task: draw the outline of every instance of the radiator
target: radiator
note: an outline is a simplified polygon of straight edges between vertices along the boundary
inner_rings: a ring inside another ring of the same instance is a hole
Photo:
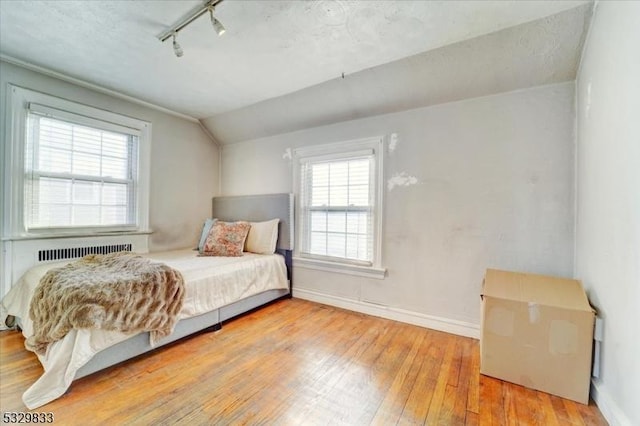
[[[76,259],[91,254],[106,254],[121,251],[127,251],[139,253],[148,253],[148,234],[135,234],[123,236],[114,235],[106,236],[76,237],[66,238],[51,238],[12,240],[2,241],[2,271],[0,271],[0,298],[4,296],[28,269],[39,264],[44,264],[48,262],[65,261]]]
[[[78,258],[91,254],[106,254],[123,251],[132,251],[132,244],[128,243],[129,244],[104,245],[67,248],[44,249],[38,251],[38,262],[54,261]]]

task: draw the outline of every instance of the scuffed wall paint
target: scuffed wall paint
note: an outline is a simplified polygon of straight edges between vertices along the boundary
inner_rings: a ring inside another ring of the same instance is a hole
[[[286,160],[292,160],[292,149],[290,148],[286,148],[282,156],[283,159]]]
[[[409,188],[396,186],[384,194],[383,240],[383,266],[388,270],[385,279],[380,280],[302,268],[294,265],[294,288],[323,295],[384,306],[408,312],[476,324],[480,318],[479,296],[484,272],[488,267],[565,276],[571,275],[573,264],[573,175],[574,83],[565,83],[350,121],[226,145],[223,150],[223,195],[288,192],[293,190],[293,169],[282,157],[287,148],[335,143],[386,134],[385,184],[397,174],[403,183],[418,181]],[[390,154],[388,150],[394,132],[399,141]]]
[[[392,191],[396,187],[406,187],[418,184],[418,178],[409,174],[405,171],[397,172],[390,170],[386,172],[393,175],[387,180],[387,190]],[[394,155],[396,152],[400,143],[399,137],[398,133],[395,132],[388,135],[388,140],[387,151],[389,155]],[[391,163],[395,164],[396,162]]]
[[[397,133],[393,133],[389,136],[388,153],[392,153],[396,150],[399,143],[399,138]]]
[[[397,186],[405,186],[403,187],[414,185],[418,183],[418,179],[416,177],[409,175],[405,172],[395,173],[392,177],[387,180],[387,188],[390,192]]]

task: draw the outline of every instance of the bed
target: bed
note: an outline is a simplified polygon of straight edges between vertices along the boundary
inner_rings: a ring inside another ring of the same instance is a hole
[[[203,330],[219,330],[225,321],[278,299],[291,296],[291,254],[293,238],[293,203],[291,194],[273,194],[259,196],[219,197],[213,198],[212,217],[227,222],[242,220],[252,222],[279,219],[277,235],[276,254],[243,253],[243,257],[218,257],[198,256],[198,251],[192,248],[142,255],[156,262],[160,262],[180,272],[184,278],[184,303],[178,315],[178,321],[171,334],[151,345],[148,331],[134,335],[98,329],[73,329],[62,339],[50,344],[45,354],[37,354],[45,372],[23,395],[23,401],[30,410],[39,407],[63,395],[75,380]],[[38,284],[47,271],[70,262],[66,261],[38,265],[27,271],[2,301],[6,313],[16,317],[25,338],[33,335],[33,324],[28,315],[31,298]]]

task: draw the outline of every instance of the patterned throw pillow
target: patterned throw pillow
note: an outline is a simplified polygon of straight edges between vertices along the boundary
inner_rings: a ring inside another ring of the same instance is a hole
[[[202,252],[202,256],[218,256],[237,257],[242,256],[243,249],[246,238],[251,225],[247,222],[228,222],[216,221],[213,225],[205,241]]]

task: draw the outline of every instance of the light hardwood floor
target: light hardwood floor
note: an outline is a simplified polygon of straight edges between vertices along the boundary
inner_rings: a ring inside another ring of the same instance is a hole
[[[295,299],[278,302],[224,324],[221,331],[201,334],[77,381],[63,397],[34,411],[54,413],[56,424],[73,425],[107,424],[116,425],[196,424],[359,425],[377,424],[480,425],[600,425],[607,424],[594,404],[587,406],[479,375],[479,341]],[[35,356],[24,349],[22,336],[16,331],[0,331],[0,406],[2,411],[25,411],[20,396],[43,371]]]

